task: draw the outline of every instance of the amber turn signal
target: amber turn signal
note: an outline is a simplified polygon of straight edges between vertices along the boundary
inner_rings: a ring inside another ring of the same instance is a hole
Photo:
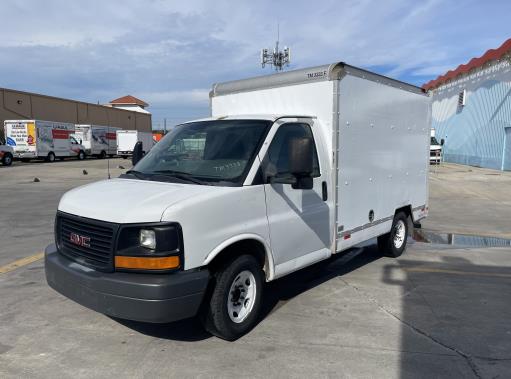
[[[115,268],[132,269],[157,270],[162,270],[178,268],[180,265],[180,261],[179,256],[157,257],[142,257],[120,256],[115,256]]]

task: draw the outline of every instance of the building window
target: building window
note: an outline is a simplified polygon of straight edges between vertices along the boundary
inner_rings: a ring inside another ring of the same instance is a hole
[[[464,106],[465,106],[466,100],[466,90],[462,90],[464,91],[459,92],[458,99],[458,105],[460,108]]]

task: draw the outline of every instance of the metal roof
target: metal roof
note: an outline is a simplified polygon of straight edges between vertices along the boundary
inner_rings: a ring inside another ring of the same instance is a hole
[[[495,49],[491,49],[487,51],[481,56],[476,58],[472,58],[467,64],[462,64],[458,66],[455,70],[450,70],[445,74],[438,77],[437,78],[426,83],[421,87],[426,90],[430,90],[436,88],[450,80],[451,80],[474,69],[482,66],[488,62],[494,60],[500,59],[505,55],[511,51],[511,38],[503,43],[499,48]]]
[[[210,97],[220,96],[228,94],[293,85],[306,83],[340,79],[346,75],[351,75],[364,78],[370,80],[419,94],[424,94],[424,90],[419,87],[369,71],[349,65],[343,62],[335,62],[335,63],[307,68],[256,77],[246,79],[214,84],[210,93]]]

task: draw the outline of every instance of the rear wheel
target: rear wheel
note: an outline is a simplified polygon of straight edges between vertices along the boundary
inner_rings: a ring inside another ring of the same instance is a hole
[[[84,160],[85,158],[85,153],[81,150],[80,150],[77,156],[78,160]]]
[[[107,155],[105,151],[101,151],[101,152],[98,157],[100,159],[105,159]]]
[[[215,285],[206,308],[202,316],[205,329],[217,336],[226,340],[233,341],[244,335],[254,327],[259,319],[264,279],[263,272],[260,264],[252,255],[241,255],[215,272]]]
[[[9,153],[5,153],[2,159],[2,164],[5,166],[9,166],[11,165],[13,160],[13,156]]]
[[[48,153],[48,154],[46,158],[47,162],[50,162],[51,163],[55,161],[56,157],[54,153],[52,152]]]
[[[395,215],[390,233],[378,237],[378,245],[379,249],[385,256],[392,257],[398,257],[402,255],[406,248],[407,241],[408,235],[408,218],[405,213],[400,212]]]

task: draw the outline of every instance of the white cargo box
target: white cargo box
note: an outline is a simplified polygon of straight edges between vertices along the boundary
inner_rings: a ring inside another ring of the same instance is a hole
[[[117,155],[125,157],[132,155],[135,144],[140,141],[142,142],[144,154],[149,152],[154,144],[152,133],[148,132],[143,132],[135,130],[117,130]]]
[[[414,221],[425,217],[427,212],[430,126],[430,99],[420,88],[342,63],[323,66],[214,85],[210,95],[212,117],[259,115],[263,114],[312,117],[316,119],[312,128],[317,128],[332,160],[326,170],[331,170],[329,188],[337,188],[330,206],[331,224],[337,237],[332,248],[335,253],[358,243],[388,232],[391,226],[396,209],[410,205]]]

